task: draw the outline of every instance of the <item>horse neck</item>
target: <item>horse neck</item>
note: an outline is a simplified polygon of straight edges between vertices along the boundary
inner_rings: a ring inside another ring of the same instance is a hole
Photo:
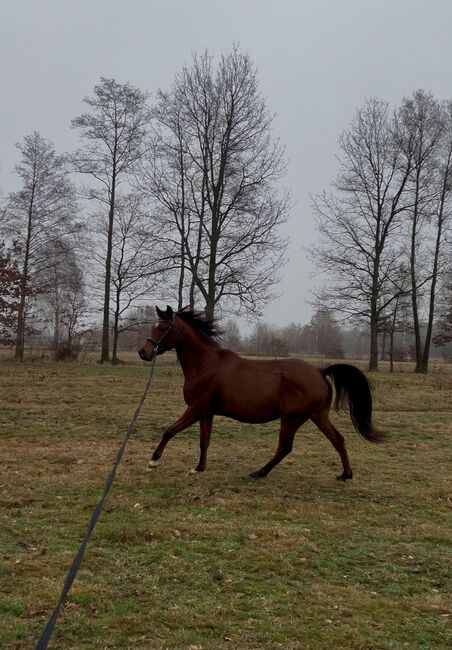
[[[176,332],[177,338],[176,351],[183,371],[185,376],[189,375],[191,371],[197,371],[207,360],[217,350],[216,344],[210,340],[200,332],[186,324],[185,322],[176,320]]]

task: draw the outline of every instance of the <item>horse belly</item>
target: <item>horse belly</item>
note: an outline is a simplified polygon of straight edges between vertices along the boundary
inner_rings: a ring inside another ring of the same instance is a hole
[[[224,395],[215,400],[215,410],[216,414],[226,416],[241,422],[255,424],[268,422],[280,418],[280,407],[279,400],[274,397],[258,394],[249,395],[244,392],[239,394],[234,394]]]

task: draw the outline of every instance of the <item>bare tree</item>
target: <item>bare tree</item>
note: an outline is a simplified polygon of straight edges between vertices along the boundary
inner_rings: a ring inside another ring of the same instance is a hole
[[[90,175],[97,185],[88,191],[88,198],[96,200],[104,206],[108,215],[105,234],[107,242],[105,260],[102,343],[101,362],[109,361],[110,307],[111,273],[116,204],[116,197],[120,183],[125,181],[142,155],[149,115],[147,103],[147,95],[129,84],[120,84],[113,79],[101,78],[100,83],[94,87],[93,96],[83,98],[90,110],[72,120],[72,126],[80,130],[81,137],[85,144],[70,157],[74,170],[82,174]]]
[[[46,248],[46,253],[49,261],[42,275],[40,302],[52,335],[52,347],[56,360],[71,358],[75,355],[74,342],[82,333],[86,327],[85,319],[88,309],[83,272],[74,250],[73,241],[58,240],[50,243]]]
[[[370,349],[369,370],[378,370],[378,334],[380,317],[395,296],[387,293],[387,286],[399,261],[397,248],[393,245],[395,236],[401,227],[401,214],[406,208],[406,185],[411,169],[410,158],[406,159],[402,168],[402,145],[409,140],[395,115],[390,114],[388,103],[372,98],[358,112],[349,129],[344,132],[339,141],[341,152],[340,162],[341,171],[333,187],[333,193],[313,197],[313,206],[321,241],[311,254],[320,269],[333,278],[316,296],[316,302],[326,308],[331,308],[356,321],[366,322],[370,330]]]
[[[112,243],[112,272],[111,277],[113,298],[112,302],[113,330],[112,362],[117,363],[118,342],[121,332],[139,325],[139,321],[131,322],[130,318],[124,318],[130,309],[140,303],[154,289],[157,279],[160,286],[165,275],[166,264],[160,253],[159,240],[155,236],[156,225],[150,215],[145,211],[141,197],[137,194],[130,194],[119,198],[117,205],[117,222]]]
[[[427,373],[435,313],[437,292],[445,260],[446,244],[446,236],[452,213],[451,195],[452,183],[452,102],[447,102],[441,105],[432,95],[420,90],[404,100],[400,110],[400,120],[410,137],[403,150],[411,168],[408,187],[411,197],[411,206],[408,212],[408,255],[411,280],[412,313],[415,339],[416,366],[415,371],[421,373]],[[421,327],[423,319],[426,324],[425,336],[422,341]]]
[[[14,168],[22,183],[21,189],[9,195],[5,219],[5,230],[18,244],[21,252],[20,267],[21,276],[19,305],[17,319],[17,334],[15,356],[18,360],[23,360],[27,316],[30,305],[30,297],[38,288],[44,270],[49,261],[48,256],[49,244],[73,235],[81,227],[75,220],[76,205],[74,188],[68,179],[64,158],[56,154],[53,144],[35,132],[24,138],[23,143],[17,145],[21,155],[21,162]]]
[[[179,305],[187,301],[192,306],[197,295],[204,301],[207,313],[211,317],[220,302],[232,304],[249,312],[257,312],[269,299],[283,260],[286,244],[279,234],[279,226],[287,219],[290,197],[277,189],[285,170],[284,151],[279,144],[271,139],[272,116],[258,90],[256,71],[249,57],[235,49],[221,57],[217,68],[208,52],[194,57],[191,67],[186,67],[176,77],[173,87],[167,92],[160,91],[153,112],[153,127],[152,150],[140,177],[140,186],[150,197],[170,231],[169,239],[180,270],[178,280]]]

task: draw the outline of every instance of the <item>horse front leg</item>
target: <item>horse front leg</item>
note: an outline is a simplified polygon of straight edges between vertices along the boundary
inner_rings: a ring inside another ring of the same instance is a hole
[[[153,453],[148,465],[148,470],[154,469],[158,466],[158,462],[169,440],[175,436],[179,432],[187,428],[197,422],[200,418],[198,411],[192,407],[188,407],[179,419],[175,423],[165,430],[159,444]]]
[[[206,466],[207,451],[209,446],[212,427],[213,420],[213,416],[208,416],[210,417],[200,419],[200,455],[198,465],[193,469],[189,472],[194,474],[204,471]]]

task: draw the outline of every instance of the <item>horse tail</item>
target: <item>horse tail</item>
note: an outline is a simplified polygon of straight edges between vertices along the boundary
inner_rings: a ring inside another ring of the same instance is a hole
[[[368,380],[363,372],[353,365],[345,364],[334,364],[322,369],[322,374],[325,378],[330,377],[334,386],[336,394],[334,404],[336,411],[343,410],[347,410],[347,402],[350,416],[355,429],[364,438],[369,441],[377,443],[383,441],[387,434],[383,431],[374,428],[372,421],[372,395],[370,386]]]

